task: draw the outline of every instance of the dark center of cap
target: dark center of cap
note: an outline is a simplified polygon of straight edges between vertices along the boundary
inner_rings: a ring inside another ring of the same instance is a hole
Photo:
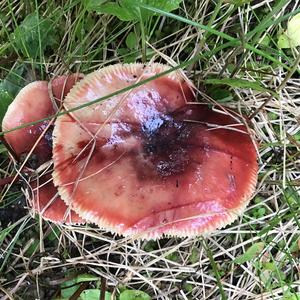
[[[149,120],[142,125],[143,154],[145,158],[150,160],[158,175],[165,177],[184,172],[186,166],[189,162],[189,156],[186,142],[190,135],[190,128],[182,121],[174,119],[171,115],[163,115]]]

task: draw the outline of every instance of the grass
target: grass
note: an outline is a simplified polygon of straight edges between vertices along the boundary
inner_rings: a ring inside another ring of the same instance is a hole
[[[153,299],[300,299],[300,279],[299,268],[300,246],[299,208],[300,162],[300,107],[299,48],[282,50],[277,47],[278,36],[291,16],[299,12],[300,2],[296,0],[262,1],[229,0],[225,1],[184,1],[177,10],[167,12],[148,6],[144,8],[157,14],[142,22],[135,20],[126,22],[110,15],[99,15],[85,9],[85,1],[5,1],[0,2],[0,99],[0,113],[5,113],[7,105],[22,86],[34,80],[49,79],[57,75],[79,71],[85,74],[117,62],[156,61],[182,67],[206,100],[210,97],[228,107],[236,109],[249,117],[259,149],[259,179],[255,195],[242,217],[232,224],[208,236],[181,239],[167,238],[157,241],[136,241],[116,236],[92,226],[58,226],[40,219],[27,210],[20,183],[4,187],[1,192],[0,212],[1,220],[0,243],[0,299],[54,299],[71,291],[69,287],[107,291],[118,300],[121,291],[134,290],[144,291]],[[1,145],[0,173],[2,178],[13,175],[19,166],[12,163],[6,149]]]

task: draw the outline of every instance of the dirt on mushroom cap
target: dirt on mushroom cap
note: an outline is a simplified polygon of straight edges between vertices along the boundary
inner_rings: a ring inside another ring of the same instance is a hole
[[[55,124],[53,157],[54,161],[54,170],[53,177],[62,198],[82,216],[111,231],[126,235],[134,235],[145,238],[160,237],[164,234],[183,236],[200,234],[215,230],[233,221],[246,206],[255,187],[257,174],[256,151],[246,127],[238,122],[236,118],[224,113],[213,112],[204,104],[196,103],[190,83],[184,80],[179,72],[174,72],[169,75],[159,78],[112,98],[58,118]],[[128,64],[111,66],[90,74],[72,89],[65,100],[66,109],[70,109],[82,104],[102,97],[166,70],[169,67],[159,64],[145,66],[141,64]]]

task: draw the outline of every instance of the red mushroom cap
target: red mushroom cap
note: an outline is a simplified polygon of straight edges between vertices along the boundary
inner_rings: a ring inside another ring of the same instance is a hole
[[[18,94],[14,100],[9,106],[2,123],[2,127],[3,131],[10,130],[18,126],[21,126],[26,123],[33,122],[54,114],[54,109],[48,93],[48,83],[45,81],[36,81],[25,86]],[[43,132],[49,123],[49,121],[45,121],[34,125],[16,130],[5,134],[5,139],[15,152],[18,157],[22,155],[30,152],[39,137]],[[49,144],[48,136],[44,136],[34,149],[32,154],[36,154],[39,160],[37,165],[40,165],[51,158],[52,150]]]
[[[49,95],[48,85],[48,81],[35,81],[25,86],[18,94],[7,110],[2,122],[2,130],[7,131],[27,123],[34,122],[52,115],[55,113],[55,109]],[[35,145],[37,140],[48,125],[50,121],[44,121],[37,124],[13,131],[5,134],[5,139],[15,152],[17,156],[28,153],[34,146],[33,154],[36,154],[39,160],[38,166],[52,158],[52,128],[49,129],[50,133],[43,136],[39,143]],[[82,78],[82,74],[73,74],[69,76],[60,76],[53,80],[51,84],[52,93],[55,101],[61,99],[68,93],[75,82]]]
[[[186,236],[206,233],[231,223],[244,210],[255,187],[257,175],[256,151],[246,127],[227,114],[214,112],[205,105],[196,103],[190,83],[183,79],[179,72],[172,73],[147,83],[130,91],[57,118],[54,130],[53,149],[54,169],[53,178],[61,196],[81,216],[109,230],[125,235],[137,235],[134,237],[155,238],[165,235]],[[90,74],[72,88],[65,100],[65,107],[69,109],[107,95],[162,72],[169,68],[160,64],[145,66],[141,64],[127,64],[110,66]]]
[[[37,81],[29,84],[21,90],[9,107],[2,123],[2,128],[4,131],[13,129],[18,126],[45,118],[54,114],[55,110],[48,91],[48,82],[44,81]],[[37,161],[37,166],[39,166],[52,158],[52,127],[43,135],[37,144],[37,141],[49,124],[49,120],[7,133],[4,137],[6,141],[12,148],[18,157],[25,156],[34,148],[32,152]],[[35,211],[40,212],[45,219],[55,222],[80,223],[85,222],[75,212],[69,213],[70,210],[57,194],[57,190],[54,186],[52,180],[49,175],[44,175],[37,181],[30,182],[33,190],[33,196],[30,200],[32,206]],[[51,85],[54,98],[60,98],[65,95],[80,77],[77,73],[69,76],[61,76],[53,80]]]

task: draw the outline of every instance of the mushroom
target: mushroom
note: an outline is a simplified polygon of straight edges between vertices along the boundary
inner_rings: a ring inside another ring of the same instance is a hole
[[[59,101],[67,94],[76,81],[82,78],[82,75],[75,74],[68,76],[61,76],[55,79],[51,83],[52,98],[49,94],[47,81],[36,81],[29,84],[22,89],[8,108],[2,123],[2,130],[7,131],[27,123],[34,122],[52,115],[55,113],[54,102]],[[5,140],[13,150],[17,158],[21,161],[27,158],[28,154],[32,153],[28,159],[31,167],[35,169],[51,159],[52,155],[52,135],[53,125],[48,121],[44,121],[35,125],[15,130],[4,135]],[[57,190],[54,186],[52,181],[51,174],[46,173],[41,176],[31,180],[30,184],[32,191],[31,204],[34,210],[40,213],[46,219],[55,222],[78,223],[85,222],[74,212],[69,213],[70,210],[58,195]]]
[[[234,221],[246,207],[255,188],[257,177],[257,160],[255,147],[246,126],[239,122],[235,113],[213,111],[204,103],[197,102],[195,98],[192,83],[185,79],[178,70],[148,82],[131,90],[57,118],[54,128],[53,139],[53,156],[54,164],[53,179],[62,199],[82,217],[91,221],[106,229],[123,235],[144,238],[158,238],[165,235],[180,236],[198,235],[213,231]],[[147,66],[137,63],[109,66],[90,74],[74,86],[63,102],[67,110],[100,98],[167,70],[167,66],[155,63]]]

